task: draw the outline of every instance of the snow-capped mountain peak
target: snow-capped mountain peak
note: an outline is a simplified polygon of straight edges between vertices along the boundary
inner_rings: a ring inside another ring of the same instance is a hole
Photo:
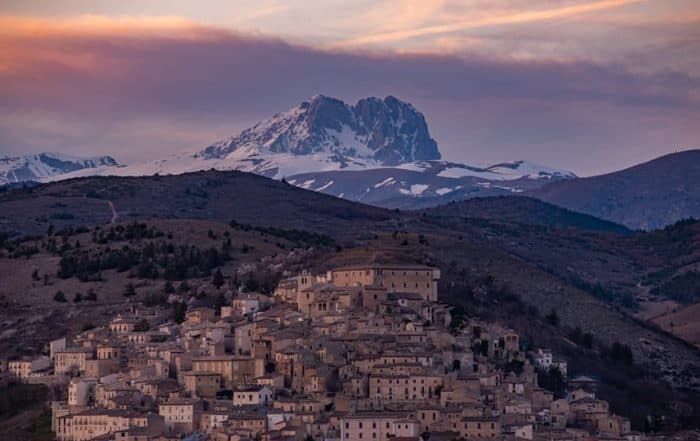
[[[57,153],[45,152],[39,154],[19,156],[8,156],[0,157],[0,184],[17,183],[31,181],[40,181],[80,170],[93,169],[100,167],[111,167],[119,164],[111,157],[107,156],[83,158]]]
[[[209,146],[197,155],[209,159],[218,159],[240,156],[241,151],[248,155],[274,153],[301,155],[311,155],[320,154],[334,160],[343,168],[347,166],[346,161],[356,161],[374,163],[378,165],[396,165],[417,160],[431,160],[441,158],[436,142],[430,137],[424,117],[411,105],[389,96],[381,100],[377,98],[365,98],[351,106],[340,100],[322,95],[317,95],[291,109],[264,120],[234,137],[228,138]]]

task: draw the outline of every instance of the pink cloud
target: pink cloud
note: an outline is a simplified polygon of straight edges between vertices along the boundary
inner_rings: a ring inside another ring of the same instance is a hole
[[[68,150],[74,153],[112,153],[127,161],[146,155],[150,159],[167,155],[170,151],[197,148],[220,137],[232,135],[250,123],[292,106],[309,96],[322,93],[349,100],[371,95],[394,95],[411,102],[427,115],[433,134],[448,158],[475,162],[521,157],[561,164],[579,149],[607,151],[613,146],[630,155],[639,150],[662,153],[698,137],[700,130],[689,123],[700,113],[697,99],[700,81],[684,73],[637,74],[621,65],[569,62],[497,59],[481,56],[321,50],[269,38],[241,34],[199,26],[177,19],[153,22],[124,20],[115,24],[103,18],[92,18],[70,25],[26,20],[12,29],[11,20],[0,34],[0,152]],[[661,142],[660,129],[669,128],[665,145],[653,146],[650,142]],[[579,173],[601,167],[592,163]],[[628,134],[619,133],[622,126],[631,128]]]

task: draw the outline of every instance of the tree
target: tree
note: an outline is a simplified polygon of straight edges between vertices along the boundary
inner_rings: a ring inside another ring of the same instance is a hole
[[[560,370],[556,367],[552,367],[546,371],[538,371],[537,375],[538,383],[540,386],[554,393],[555,398],[562,398],[565,394],[565,388],[566,386],[565,379]]]
[[[634,363],[633,354],[631,349],[629,345],[618,342],[614,342],[610,349],[606,351],[606,356],[610,359],[615,363],[619,363],[630,366]]]
[[[139,332],[145,332],[149,330],[150,330],[150,326],[149,322],[145,319],[141,319],[136,323],[134,327],[134,331]]]
[[[582,343],[585,347],[589,348],[592,348],[593,342],[593,337],[591,333],[587,332],[582,335]]]
[[[223,293],[219,293],[215,301],[215,307],[216,313],[220,315],[221,311],[221,308],[226,305],[226,298]]]
[[[222,273],[221,273],[220,269],[217,269],[213,276],[212,281],[212,285],[214,285],[217,289],[222,287],[224,283],[224,278]]]
[[[559,317],[557,313],[553,308],[550,313],[545,316],[545,318],[548,322],[549,323],[554,326],[559,326],[560,321]]]
[[[124,297],[131,297],[135,295],[136,293],[135,287],[134,287],[133,283],[128,283],[125,288],[123,293]]]
[[[480,349],[481,355],[486,356],[488,355],[489,343],[487,340],[482,340],[480,345]]]
[[[84,300],[92,301],[96,301],[97,300],[97,296],[93,288],[90,288],[84,298]]]
[[[184,302],[178,302],[174,303],[174,321],[179,324],[183,322],[184,322],[186,314],[187,306],[188,305]]]
[[[164,292],[167,294],[171,294],[175,292],[175,289],[172,282],[168,280],[168,281],[165,282],[164,287]]]
[[[78,303],[82,302],[83,298],[82,294],[79,292],[77,292],[74,296],[73,301],[74,303]]]
[[[63,291],[60,290],[56,292],[56,293],[54,296],[54,300],[58,302],[64,303],[68,301],[67,300]]]

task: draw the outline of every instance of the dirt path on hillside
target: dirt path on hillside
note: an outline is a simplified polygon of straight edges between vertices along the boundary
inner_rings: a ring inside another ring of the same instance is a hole
[[[118,218],[118,214],[112,201],[111,200],[107,200],[107,202],[109,206],[112,213],[111,219],[110,222],[111,224],[115,224],[116,223]]]

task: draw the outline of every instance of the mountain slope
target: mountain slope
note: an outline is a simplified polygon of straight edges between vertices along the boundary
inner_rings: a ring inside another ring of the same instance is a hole
[[[573,229],[581,231],[589,231],[626,234],[631,232],[624,226],[566,209],[528,197],[502,196],[498,197],[475,198],[447,204],[423,210],[420,212],[435,217],[460,217],[470,219],[483,219],[495,222],[504,222],[542,226],[557,229]]]
[[[123,177],[90,177],[65,180],[30,188],[10,190],[0,193],[0,232],[35,234],[46,232],[50,225],[56,230],[68,226],[105,224],[111,220],[124,221],[139,219],[202,219],[228,223],[233,219],[240,222],[275,227],[295,228],[328,233],[344,233],[356,222],[368,221],[377,222],[389,221],[395,215],[390,211],[328,196],[248,173],[208,171],[169,176]]]
[[[656,159],[621,171],[594,177],[554,182],[529,193],[534,197],[570,209],[622,224],[630,228],[647,230],[661,228],[684,218],[693,217],[700,217],[700,150],[689,150],[660,157]]]
[[[312,172],[289,176],[286,180],[292,184],[313,190],[356,201],[389,208],[413,209],[475,197],[514,194],[536,188],[551,180],[570,179],[576,177],[571,173],[522,161],[503,163],[481,168],[447,161],[421,161],[392,167],[385,167],[367,170],[348,170]]]
[[[299,229],[331,236],[339,247],[323,256],[323,262],[372,258],[434,264],[444,269],[443,295],[445,300],[456,301],[472,292],[469,283],[449,292],[449,281],[467,274],[474,279],[490,278],[505,286],[535,310],[529,313],[542,316],[555,309],[563,324],[594,333],[596,341],[609,345],[617,341],[630,345],[637,361],[653,363],[656,369],[668,369],[664,375],[676,384],[687,384],[687,378],[680,374],[685,366],[700,363],[697,351],[632,319],[603,300],[575,286],[562,274],[566,271],[609,271],[627,279],[643,270],[623,252],[627,235],[606,232],[580,231],[576,228],[541,228],[536,218],[528,228],[525,223],[505,222],[497,218],[492,222],[469,222],[458,212],[444,216],[388,210],[364,205],[305,190],[273,180],[247,173],[210,171],[174,176],[124,177],[95,177],[67,180],[25,189],[8,190],[0,194],[0,228],[4,231],[38,234],[72,225],[98,226],[113,221],[124,223],[157,218],[184,222],[178,234],[188,234],[187,220],[208,220],[227,224],[234,219],[239,223],[288,229]],[[496,217],[509,210],[505,207],[491,210]],[[513,209],[513,213],[528,211],[525,206]],[[512,215],[511,220],[518,221],[520,215]],[[509,203],[506,198],[495,203]]]
[[[60,154],[46,152],[41,154],[9,157],[11,156],[0,157],[0,185],[33,181],[39,181],[63,175],[80,170],[90,169],[94,169],[98,167],[110,167],[118,165],[116,161],[111,157],[107,156],[88,158],[81,158]]]

